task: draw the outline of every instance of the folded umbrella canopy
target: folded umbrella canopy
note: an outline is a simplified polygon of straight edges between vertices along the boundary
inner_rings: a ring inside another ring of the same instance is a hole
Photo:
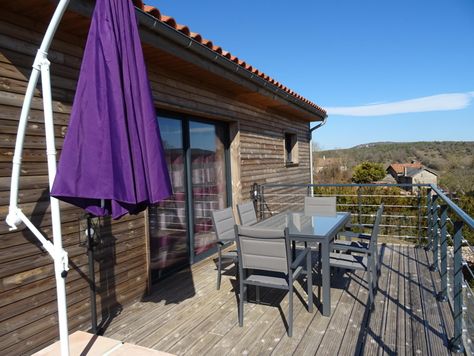
[[[137,213],[145,209],[149,204],[158,202],[171,195],[171,186],[143,55],[133,6],[131,0],[97,0],[86,45],[68,130],[62,150],[57,172],[51,192],[52,196],[80,207],[97,216],[111,215],[116,219],[127,213]]]
[[[36,55],[21,111],[12,165],[9,212],[5,220],[13,231],[22,223],[34,234],[54,260],[58,308],[58,320],[62,355],[69,355],[67,311],[65,280],[69,269],[67,252],[62,248],[62,238],[59,202],[55,197],[79,206],[96,215],[112,215],[115,219],[127,213],[136,213],[146,208],[148,204],[158,202],[171,194],[171,188],[140,42],[134,10],[131,0],[97,0],[86,46],[68,131],[57,172],[50,74],[50,63],[47,57],[52,40],[70,0],[60,0]],[[49,183],[51,190],[50,200],[53,242],[40,231],[18,206],[19,184],[24,140],[32,101],[40,75],[42,89]]]

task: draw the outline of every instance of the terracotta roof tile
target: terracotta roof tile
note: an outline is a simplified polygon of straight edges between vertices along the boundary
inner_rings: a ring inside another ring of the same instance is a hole
[[[190,35],[191,38],[198,42],[201,42],[202,41],[202,37],[199,33],[191,32]]]
[[[222,48],[219,46],[214,45],[212,49],[214,51],[218,53],[218,54],[222,54]]]
[[[421,162],[416,162],[412,163],[399,163],[391,164],[390,167],[398,174],[404,174],[405,168],[410,169],[418,169],[423,168],[423,166]]]
[[[165,23],[171,27],[179,31],[185,35],[209,48],[218,54],[236,63],[245,69],[255,74],[301,101],[307,103],[325,114],[327,112],[319,106],[307,99],[296,93],[279,82],[245,62],[245,61],[233,55],[229,52],[222,49],[220,46],[214,45],[212,41],[203,38],[201,34],[195,32],[191,32],[187,26],[177,23],[173,17],[162,15],[156,7],[146,5],[140,0],[132,0],[133,4],[140,9],[154,17],[158,20]]]
[[[158,19],[161,19],[161,15],[160,11],[156,8],[152,6],[147,5],[143,5],[143,10],[153,16]]]
[[[188,36],[190,36],[190,31],[188,27],[184,25],[178,24],[176,27],[177,30]]]
[[[176,29],[177,29],[177,24],[174,18],[170,17],[171,16],[162,15],[160,21],[164,22],[170,26]]]
[[[211,49],[212,49],[213,45],[212,41],[206,39],[202,39],[201,43]]]

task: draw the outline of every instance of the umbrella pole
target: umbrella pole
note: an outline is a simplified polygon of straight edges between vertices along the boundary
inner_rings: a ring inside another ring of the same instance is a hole
[[[49,70],[50,64],[47,58],[48,51],[57,28],[70,0],[61,0],[58,5],[49,24],[33,64],[33,68],[25,96],[20,117],[13,160],[9,211],[6,221],[11,230],[15,230],[19,224],[24,223],[40,241],[54,260],[58,306],[58,314],[61,355],[69,356],[69,349],[65,279],[68,271],[68,259],[67,254],[62,247],[62,240],[59,201],[51,196],[51,205],[53,240],[54,244],[43,236],[40,232],[22,212],[18,205],[18,195],[21,161],[26,128],[31,104],[40,73],[42,77],[43,101],[47,147],[49,184],[51,189],[56,172],[56,158],[52,104],[50,74]]]

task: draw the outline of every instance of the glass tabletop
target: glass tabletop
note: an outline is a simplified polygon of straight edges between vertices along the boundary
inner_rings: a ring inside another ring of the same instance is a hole
[[[278,214],[260,222],[255,225],[257,227],[280,228],[282,229],[288,227],[290,235],[303,237],[324,238],[328,237],[334,234],[344,226],[350,217],[350,213],[344,212],[339,212],[335,215],[306,215],[302,212],[287,212]]]

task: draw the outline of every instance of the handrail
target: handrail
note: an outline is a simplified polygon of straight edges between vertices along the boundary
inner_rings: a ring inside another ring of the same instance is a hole
[[[474,280],[474,272],[466,262],[463,255],[463,247],[467,246],[472,252],[474,249],[463,236],[463,229],[469,229],[474,230],[474,219],[449,198],[443,190],[434,184],[410,184],[406,183],[398,184],[393,183],[381,184],[324,183],[320,184],[303,184],[271,183],[259,185],[255,183],[252,196],[258,209],[259,216],[264,219],[266,211],[271,215],[281,207],[285,209],[301,204],[295,201],[301,196],[314,195],[314,188],[356,188],[356,194],[346,194],[342,191],[322,191],[321,194],[328,194],[347,199],[343,199],[337,206],[353,209],[358,221],[351,226],[364,228],[365,222],[360,219],[367,215],[367,209],[378,206],[370,203],[366,198],[398,198],[402,197],[415,199],[410,206],[410,201],[403,205],[392,205],[395,209],[400,207],[408,209],[411,207],[418,210],[418,216],[413,216],[407,211],[387,215],[388,219],[399,218],[399,221],[389,221],[382,226],[388,227],[386,236],[404,239],[418,239],[418,246],[425,245],[425,249],[432,252],[432,263],[429,267],[431,271],[438,271],[440,276],[441,288],[437,296],[439,302],[449,302],[453,318],[453,336],[449,341],[449,349],[453,352],[472,352],[468,329],[474,327],[465,313],[474,313],[472,308],[467,309],[468,302],[472,303],[472,290],[465,280],[468,275]],[[416,195],[404,196],[397,196],[377,194],[363,194],[366,188],[373,188],[397,187],[402,188],[419,188]],[[306,188],[304,195],[298,191],[285,194],[285,190],[280,188]],[[416,236],[411,236],[406,233],[417,230]],[[266,197],[271,199],[277,197],[275,202],[266,201]],[[416,225],[411,225],[414,219],[418,220]],[[448,252],[453,257],[448,260]],[[287,199],[290,195],[294,199]],[[452,247],[448,249],[448,242]]]
[[[445,194],[440,188],[435,185],[430,185],[430,187],[448,206],[454,212],[458,215],[459,218],[472,229],[474,230],[474,219],[472,218],[463,210],[448,197]]]
[[[326,183],[304,184],[278,183],[267,183],[262,185],[266,187],[290,187],[288,186],[295,187],[432,187],[432,184],[419,184],[399,183],[401,184],[395,183],[384,183],[380,184],[370,183]]]
[[[339,187],[422,187],[431,188],[448,206],[452,210],[472,229],[474,230],[474,219],[472,218],[446,195],[443,190],[436,185],[432,184],[412,184],[404,183],[400,184],[390,183],[385,184],[365,183],[364,184],[358,183],[332,183],[310,184],[290,184],[271,183],[267,184],[263,184],[266,188],[279,187]]]

